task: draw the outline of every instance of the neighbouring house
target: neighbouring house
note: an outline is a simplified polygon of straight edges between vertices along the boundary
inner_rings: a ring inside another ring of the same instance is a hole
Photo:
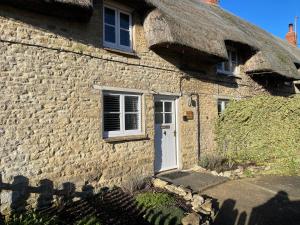
[[[291,25],[287,40],[282,40],[222,9],[217,1],[183,0],[51,0],[8,0],[0,2],[0,171],[5,189],[0,195],[3,212],[16,199],[22,198],[20,194],[11,194],[10,184],[20,187],[19,183],[25,183],[29,187],[36,187],[48,184],[58,189],[70,186],[78,191],[84,186],[89,185],[96,189],[102,186],[119,185],[129,180],[150,176],[156,173],[172,169],[187,169],[197,165],[199,158],[214,149],[214,134],[213,130],[215,118],[225,109],[228,100],[245,98],[264,93],[272,95],[290,96],[298,92],[298,80],[300,76],[300,51],[296,46],[296,36]],[[38,198],[42,188],[31,188],[31,198]]]

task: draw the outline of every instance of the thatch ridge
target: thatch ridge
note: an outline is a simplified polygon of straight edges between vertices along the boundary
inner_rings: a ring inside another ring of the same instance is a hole
[[[300,63],[300,50],[294,47],[285,41],[280,39],[248,22],[224,10],[217,6],[202,3],[198,0],[145,0],[149,3],[158,8],[147,15],[144,23],[146,35],[150,47],[157,46],[168,41],[172,44],[179,44],[193,48],[224,60],[228,57],[226,49],[225,41],[230,41],[238,43],[243,43],[257,50],[256,54],[250,58],[246,64],[246,72],[250,74],[254,72],[265,71],[284,76],[293,79],[300,79],[300,75],[294,63]],[[163,34],[166,29],[168,32]]]

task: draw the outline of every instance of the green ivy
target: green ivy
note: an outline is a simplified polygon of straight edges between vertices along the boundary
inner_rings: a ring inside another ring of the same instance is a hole
[[[216,133],[217,151],[225,156],[229,160],[236,163],[254,163],[258,165],[269,165],[272,169],[268,172],[274,174],[295,175],[300,174],[300,120],[300,97],[289,98],[268,96],[264,95],[238,101],[231,101],[223,114],[218,118],[215,131]]]

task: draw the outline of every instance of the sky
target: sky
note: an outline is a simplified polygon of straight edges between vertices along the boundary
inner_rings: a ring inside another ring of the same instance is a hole
[[[285,38],[285,36],[288,30],[288,23],[294,23],[295,16],[299,16],[298,25],[298,34],[300,31],[300,0],[220,0],[223,8],[244,19],[248,21],[281,38]]]

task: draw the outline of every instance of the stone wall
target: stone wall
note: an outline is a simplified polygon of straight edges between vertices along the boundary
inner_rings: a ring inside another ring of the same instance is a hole
[[[140,18],[134,15],[134,48],[137,55],[125,55],[102,48],[101,3],[96,2],[94,15],[88,24],[72,22],[3,6],[0,9],[0,172],[4,183],[12,184],[19,174],[28,179],[29,185],[36,186],[44,179],[52,181],[55,188],[60,189],[65,182],[73,183],[79,191],[86,183],[97,189],[103,186],[120,185],[133,178],[153,175],[154,149],[154,93],[170,93],[179,94],[179,167],[185,169],[189,168],[197,164],[199,155],[214,149],[214,137],[213,133],[214,121],[217,115],[217,97],[236,98],[248,97],[261,92],[263,88],[244,75],[238,80],[231,78],[221,78],[215,74],[216,69],[214,65],[196,63],[202,72],[179,71],[176,63],[171,63],[158,52],[148,50]],[[144,138],[132,141],[106,142],[101,136],[101,93],[94,86],[106,86],[124,88],[139,89],[143,95],[144,107],[143,111],[144,125]],[[11,192],[2,192],[2,211],[7,210],[11,202]],[[186,111],[194,111],[194,120],[186,121],[182,119]],[[37,198],[39,194],[32,194],[32,199]]]

